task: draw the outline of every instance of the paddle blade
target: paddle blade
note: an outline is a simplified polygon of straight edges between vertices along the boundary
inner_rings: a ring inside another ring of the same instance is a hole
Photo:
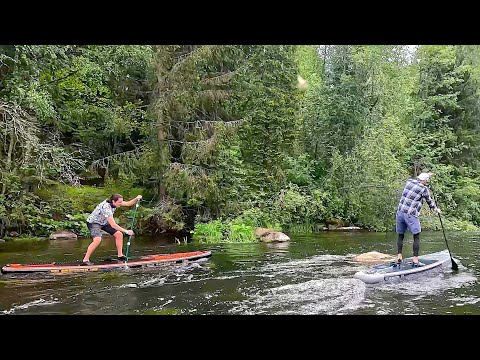
[[[456,271],[458,270],[458,266],[454,260],[452,259],[454,258],[451,258],[452,266],[452,270]]]

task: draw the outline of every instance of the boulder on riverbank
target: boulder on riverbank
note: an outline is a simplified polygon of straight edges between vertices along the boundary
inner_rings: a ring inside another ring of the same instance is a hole
[[[271,229],[263,228],[257,228],[255,231],[255,236],[259,238],[260,238],[261,241],[269,243],[270,242],[282,242],[289,241],[290,239],[287,235],[281,232],[275,231]]]

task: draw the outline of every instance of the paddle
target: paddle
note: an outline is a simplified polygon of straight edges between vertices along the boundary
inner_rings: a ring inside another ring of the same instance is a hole
[[[134,224],[135,220],[135,216],[138,208],[139,206],[140,199],[136,202],[135,206],[135,210],[133,216],[132,223],[130,228],[132,231]],[[125,256],[126,258],[125,263],[127,263],[128,259],[129,247],[130,247],[132,235],[130,235],[127,244],[126,254]]]
[[[453,258],[450,252],[443,224],[442,219],[440,213],[437,212],[439,218],[443,233],[444,239],[445,240],[452,264],[452,270],[456,271],[458,270],[458,266],[453,259]],[[433,193],[433,189],[431,185],[430,186],[430,187],[432,191],[432,196],[438,208],[438,203]]]

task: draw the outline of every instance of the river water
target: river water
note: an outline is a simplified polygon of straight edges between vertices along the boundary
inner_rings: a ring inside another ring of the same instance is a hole
[[[369,265],[353,262],[353,256],[370,251],[394,254],[396,249],[395,234],[363,232],[332,232],[312,234],[290,234],[291,241],[287,243],[222,244],[202,245],[195,243],[177,243],[174,238],[156,238],[136,236],[132,242],[131,256],[201,250],[212,250],[212,257],[197,263],[172,265],[164,268],[135,269],[93,273],[0,275],[0,314],[246,314],[368,314],[372,315],[395,314],[480,314],[480,289],[477,279],[479,275],[480,233],[448,232],[447,237],[451,252],[459,266],[459,272],[452,272],[450,265],[412,278],[399,279],[376,285],[367,285],[352,276]],[[10,263],[38,263],[56,261],[60,262],[81,260],[91,239],[74,240],[19,240],[0,243],[0,266]],[[420,241],[420,255],[445,250],[446,246],[441,232],[423,232]],[[91,261],[116,255],[113,239],[105,238],[92,256]],[[404,248],[404,258],[412,255],[412,236],[407,233]]]

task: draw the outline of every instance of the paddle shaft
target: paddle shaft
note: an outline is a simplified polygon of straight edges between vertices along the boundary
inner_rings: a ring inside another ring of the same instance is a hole
[[[458,270],[458,266],[453,259],[448,244],[445,232],[442,220],[440,213],[437,212],[440,222],[442,229],[443,234],[445,242],[446,242],[447,249],[449,253],[452,264],[452,269],[454,270]],[[433,189],[431,189],[432,191],[432,195],[436,205],[437,205],[438,208],[438,204],[437,199],[436,199],[434,194],[433,193]]]
[[[135,220],[136,213],[139,206],[139,204],[140,200],[138,200],[135,205],[135,210],[133,216],[132,222],[131,225],[130,230],[133,230],[133,228]],[[125,264],[128,260],[128,257],[129,249],[131,242],[132,235],[130,235],[127,244],[126,254],[125,257],[126,257]]]

